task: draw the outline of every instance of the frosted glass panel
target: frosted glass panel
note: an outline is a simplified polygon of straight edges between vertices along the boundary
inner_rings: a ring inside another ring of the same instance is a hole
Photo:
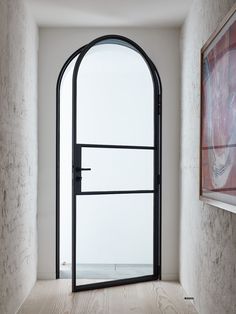
[[[82,168],[91,168],[91,171],[82,171],[82,191],[108,191],[131,190],[153,190],[153,150],[118,149],[94,148],[88,148],[82,147]]]
[[[139,53],[127,47],[115,44],[101,44],[91,48],[82,61],[79,70],[77,80],[77,143],[107,144],[126,145],[142,145],[153,146],[153,127],[154,123],[153,110],[153,85],[151,75],[146,63]]]
[[[153,274],[153,194],[127,194],[125,195],[86,195],[77,196],[76,223],[76,264],[77,284],[87,283],[119,279],[129,278]]]

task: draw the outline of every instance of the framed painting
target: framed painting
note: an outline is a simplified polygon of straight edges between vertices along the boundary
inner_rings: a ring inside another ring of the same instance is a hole
[[[201,132],[200,137],[200,199],[208,203],[236,213],[236,7],[234,7],[227,16],[216,31],[210,38],[201,50],[201,124],[200,128]]]

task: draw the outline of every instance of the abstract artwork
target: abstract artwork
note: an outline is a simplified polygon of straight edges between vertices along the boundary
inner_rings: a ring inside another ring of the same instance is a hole
[[[212,204],[233,211],[232,209],[236,203],[236,12],[231,12],[219,29],[214,34],[203,48],[201,52],[201,134],[200,157],[200,198],[207,201],[213,200]]]

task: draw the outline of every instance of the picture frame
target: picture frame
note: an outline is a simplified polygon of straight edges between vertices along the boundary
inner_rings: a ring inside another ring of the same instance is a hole
[[[200,199],[206,203],[236,213],[236,5],[234,5],[222,22],[206,43],[201,50],[201,95],[200,118]]]

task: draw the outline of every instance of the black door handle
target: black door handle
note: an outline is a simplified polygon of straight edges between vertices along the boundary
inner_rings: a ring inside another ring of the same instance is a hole
[[[76,167],[75,170],[76,172],[83,171],[91,171],[91,168],[84,168]]]

